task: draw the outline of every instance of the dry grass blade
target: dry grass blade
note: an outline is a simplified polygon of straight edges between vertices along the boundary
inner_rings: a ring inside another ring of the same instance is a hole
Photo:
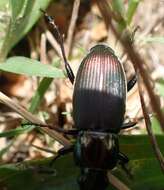
[[[56,152],[53,151],[49,149],[45,148],[32,144],[31,145],[31,146],[42,151],[50,153],[54,155],[56,155]]]
[[[74,2],[73,9],[72,13],[71,20],[68,31],[68,36],[66,41],[67,45],[67,57],[68,57],[71,51],[71,49],[73,37],[74,32],[76,23],[78,16],[79,9],[80,5],[80,0],[75,0]]]
[[[46,123],[39,119],[35,116],[29,112],[24,108],[20,105],[15,102],[11,99],[1,92],[0,93],[0,102],[6,105],[17,112],[18,113],[24,118],[29,121],[29,122],[34,123],[38,125],[46,125]],[[71,145],[70,142],[59,133],[55,131],[53,131],[47,128],[40,128],[41,130],[49,135],[53,138],[54,138],[58,141],[64,146],[69,146]]]
[[[116,177],[109,172],[108,172],[107,176],[109,181],[110,181],[111,184],[119,190],[130,190],[127,186]]]
[[[57,53],[60,58],[62,58],[62,55],[60,47],[57,41],[54,37],[52,33],[51,32],[47,30],[45,34],[46,34],[46,37],[48,41]]]
[[[47,62],[46,48],[46,37],[44,33],[41,35],[40,48],[40,59],[42,63],[46,64]]]
[[[152,108],[153,110],[156,114],[159,121],[161,125],[162,130],[164,131],[164,116],[161,110],[159,102],[159,98],[155,94],[152,87],[150,77],[146,71],[144,67],[145,63],[143,59],[140,56],[134,49],[130,42],[127,40],[122,40],[121,42],[129,56],[129,57],[134,65],[136,71],[139,70],[139,72],[142,78],[147,91],[148,92],[151,103]]]
[[[141,85],[140,80],[138,84],[139,88],[139,92],[142,108],[145,120],[146,127],[151,143],[156,156],[160,164],[160,166],[163,172],[164,172],[164,159],[159,147],[155,136],[153,133],[151,126],[151,123],[148,113],[145,103],[142,90],[141,87]]]
[[[121,40],[120,36],[113,25],[112,23],[111,26],[111,27],[114,33],[119,40],[120,38],[120,42],[122,43],[124,49],[127,53],[130,59],[134,66],[136,72],[138,70],[142,78],[147,91],[148,92],[151,103],[152,108],[153,110],[156,114],[157,118],[159,121],[161,125],[162,130],[164,131],[164,116],[161,110],[159,102],[160,102],[158,96],[156,95],[155,94],[152,87],[151,82],[152,81],[150,76],[146,71],[144,67],[145,63],[146,64],[144,60],[141,57],[135,50],[130,40],[130,37],[125,39],[126,38],[122,39]]]
[[[105,1],[102,3],[101,1],[97,0],[96,1],[96,2],[99,8],[105,23],[107,30],[111,22],[111,18],[115,18],[115,16],[111,10],[111,6],[110,8],[109,4],[110,5],[107,1]],[[107,9],[108,10],[109,10],[111,11],[103,11]]]

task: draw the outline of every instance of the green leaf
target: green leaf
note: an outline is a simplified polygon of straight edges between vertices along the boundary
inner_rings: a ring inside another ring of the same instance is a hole
[[[53,80],[52,78],[44,78],[40,83],[38,88],[31,102],[31,104],[29,110],[31,113],[34,113],[40,104],[43,98],[45,93],[49,87],[51,83]]]
[[[10,19],[8,18],[10,18],[9,15],[9,11],[7,7],[9,7],[9,3],[8,0],[0,0],[0,50],[1,50],[3,43],[4,42],[7,29],[8,24]]]
[[[141,40],[145,43],[164,43],[164,37],[159,37],[154,36],[150,37],[145,37],[142,39]]]
[[[2,64],[0,64],[0,70],[8,72],[12,72],[13,73],[26,75],[31,76],[49,77],[50,78],[64,78],[64,74],[62,70],[56,68],[46,64],[41,64],[39,61],[24,57],[18,56],[14,57],[12,57],[6,60],[6,62]]]
[[[49,167],[50,160],[46,160],[48,159],[27,162],[16,164],[0,165],[0,185],[3,190],[4,187],[10,190],[17,190],[21,189],[28,190],[79,190],[76,180],[80,173],[78,167],[74,163],[72,153],[61,157],[54,162],[53,166]],[[148,190],[152,189],[159,190],[163,189],[164,185],[163,174],[160,169],[159,164],[155,157],[150,144],[147,136],[138,136],[133,135],[131,136],[120,136],[120,151],[126,154],[130,158],[130,162],[128,165],[133,175],[133,179],[131,181],[122,169],[118,167],[111,172],[116,176],[132,190],[136,190],[140,189],[144,190]],[[157,138],[162,152],[164,155],[164,136],[157,136]],[[111,190],[115,190],[115,189],[110,183],[107,189]],[[50,174],[50,170],[53,172],[55,168],[55,175]]]
[[[48,89],[53,80],[52,78],[43,78],[39,84],[38,88],[37,89],[33,98],[32,99],[29,110],[32,113],[34,113],[40,104],[43,99],[44,95]],[[53,62],[53,66],[56,66],[54,65],[59,66],[60,64],[60,60],[57,60]]]
[[[141,0],[130,0],[128,3],[128,9],[126,15],[128,25],[129,24],[130,24],[135,13],[137,8],[140,1]]]
[[[0,133],[0,137],[11,137],[25,133],[27,133],[31,131],[36,127],[32,125],[28,125],[23,127],[18,127],[15,129],[14,129]]]
[[[65,115],[71,115],[71,113],[69,112],[63,112],[60,114]]]
[[[155,86],[160,96],[164,97],[164,79],[159,79],[161,80],[156,81]]]
[[[3,21],[4,25],[2,34],[3,37],[0,42],[1,42],[0,51],[0,59],[1,63],[6,57],[8,53],[11,49],[21,38],[27,34],[27,33],[32,27],[36,22],[40,16],[41,15],[40,8],[45,9],[47,7],[51,0],[33,0],[35,1],[27,0],[19,0],[21,1],[15,0],[6,0],[6,9],[4,10],[4,14]]]
[[[121,14],[123,16],[125,12],[125,10],[123,0],[114,0],[116,1],[112,1],[112,5],[113,9],[114,10]]]
[[[8,2],[8,0],[1,0],[0,3],[0,9],[1,11],[5,9],[5,7]]]
[[[160,125],[160,124],[155,116],[153,116],[151,120],[152,127],[154,134],[161,134],[162,136],[163,132],[161,128]]]
[[[116,14],[117,16],[117,21],[118,25],[117,28],[119,32],[121,32],[125,29],[127,24],[125,18],[125,9],[124,5],[123,0],[114,0],[116,1],[112,1],[112,8],[115,13],[118,13]],[[110,4],[110,1],[109,2]]]
[[[9,144],[5,147],[0,150],[0,157],[1,159],[3,155],[8,152],[10,148],[13,144],[13,139],[10,143],[9,141]]]

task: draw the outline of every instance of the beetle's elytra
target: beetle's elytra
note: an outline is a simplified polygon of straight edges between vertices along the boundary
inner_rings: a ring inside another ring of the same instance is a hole
[[[78,179],[78,182],[80,190],[105,190],[108,184],[107,175],[107,170],[112,169],[119,163],[127,174],[128,172],[125,165],[129,160],[119,149],[118,134],[121,129],[132,127],[135,123],[131,123],[123,124],[125,109],[127,88],[129,91],[136,82],[136,75],[127,83],[123,67],[112,49],[106,45],[102,44],[98,44],[92,48],[82,61],[76,76],[73,97],[73,117],[75,124],[75,130],[69,130],[71,131],[63,130],[62,133],[76,135],[77,138],[76,143],[69,147],[64,148],[60,150],[56,158],[69,152],[74,152],[74,158],[76,165],[80,167],[81,171],[81,175]],[[66,58],[64,49],[63,40],[58,29],[55,24],[53,18],[49,16],[42,10],[47,21],[50,23],[54,30],[61,49],[68,77],[73,85],[74,81],[74,74]],[[61,132],[61,127],[59,131]]]
[[[81,63],[77,74],[75,83],[73,99],[73,116],[75,125],[78,129],[91,130],[111,132],[117,133],[119,131],[123,121],[125,111],[126,89],[126,81],[124,71],[122,65],[114,54],[113,50],[106,45],[100,44],[93,47]]]

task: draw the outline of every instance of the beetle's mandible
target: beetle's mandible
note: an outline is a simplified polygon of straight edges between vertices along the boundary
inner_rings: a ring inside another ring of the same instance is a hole
[[[68,152],[74,152],[74,158],[76,165],[80,167],[81,171],[81,175],[78,179],[79,186],[81,190],[105,190],[108,184],[107,175],[107,170],[111,170],[119,163],[125,171],[128,172],[125,165],[129,160],[119,149],[118,134],[120,130],[134,126],[135,123],[131,123],[123,124],[126,104],[126,93],[133,87],[136,82],[136,76],[134,75],[131,80],[127,83],[123,67],[114,52],[109,46],[102,44],[95,45],[85,57],[81,63],[75,78],[71,68],[66,58],[63,42],[63,39],[59,31],[54,22],[53,18],[48,15],[42,10],[46,19],[53,28],[55,36],[61,48],[67,74],[72,84],[74,83],[73,104],[73,117],[76,129],[71,131],[63,131],[63,133],[68,134],[76,135],[77,137],[76,143],[70,147],[61,149],[57,157],[56,158]]]

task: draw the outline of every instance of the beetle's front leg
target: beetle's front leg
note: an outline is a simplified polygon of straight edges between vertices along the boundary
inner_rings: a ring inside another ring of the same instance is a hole
[[[30,125],[35,125],[41,127],[46,127],[50,129],[54,130],[60,133],[62,133],[66,135],[74,135],[74,136],[78,135],[79,130],[77,129],[69,129],[69,130],[61,128],[61,127],[50,125],[46,124],[42,124],[30,123],[25,123],[20,125],[23,125],[21,126]]]
[[[133,177],[130,170],[126,167],[126,165],[129,161],[129,158],[124,154],[120,152],[119,152],[118,156],[119,164],[120,164],[122,168],[129,177],[131,180]]]
[[[122,124],[121,130],[126,129],[133,127],[138,123],[136,122],[130,122],[128,123],[123,123],[123,126]]]
[[[55,161],[60,157],[71,152],[73,152],[74,148],[74,145],[69,145],[71,146],[64,147],[59,150],[56,157],[54,157],[50,163],[50,166],[52,166]]]
[[[137,81],[137,75],[136,74],[128,81],[127,86],[127,91],[129,91],[133,88]]]
[[[53,17],[49,16],[44,10],[40,9],[41,12],[43,12],[45,19],[46,22],[52,26],[54,33],[56,39],[59,44],[61,51],[65,66],[65,67],[68,77],[72,84],[74,83],[74,79],[75,77],[73,72],[67,60],[64,46],[64,42],[63,37],[60,32],[57,25],[55,23]]]

